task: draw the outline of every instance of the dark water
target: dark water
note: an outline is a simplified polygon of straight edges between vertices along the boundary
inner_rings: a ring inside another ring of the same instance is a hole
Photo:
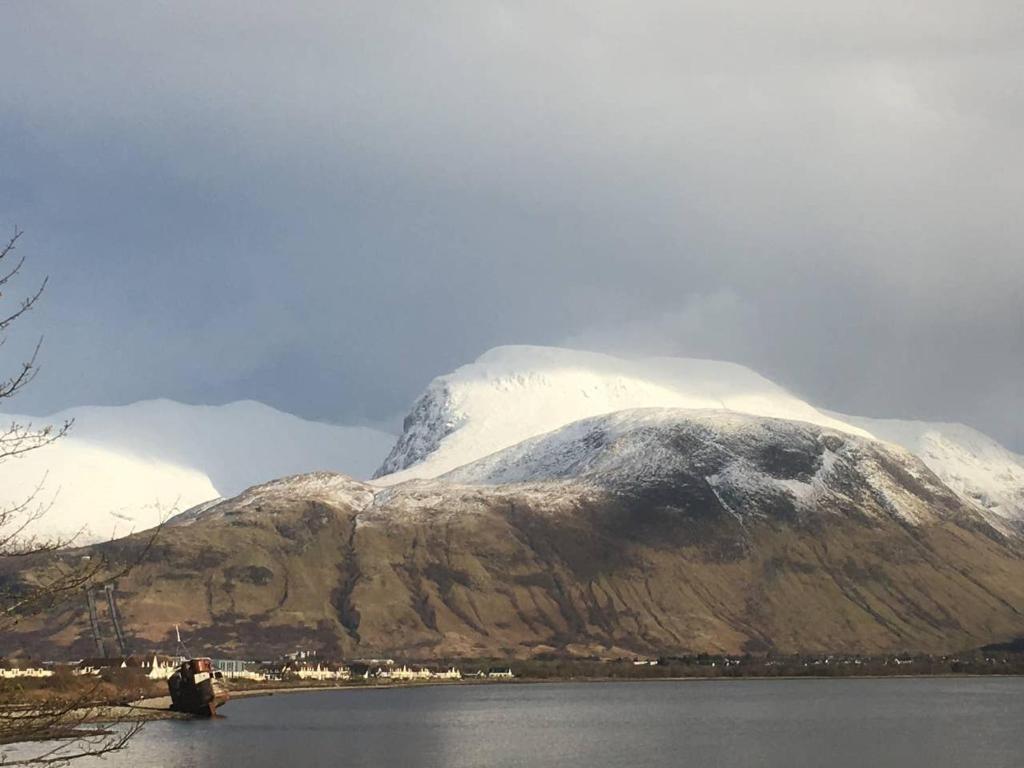
[[[1024,765],[1024,679],[932,679],[733,681],[460,686],[290,694],[231,701],[221,721],[167,721],[149,724],[126,753],[111,756],[98,765],[187,767],[374,766],[453,768],[464,766],[548,766],[594,768],[609,766],[669,766],[882,768],[886,767],[975,768]]]

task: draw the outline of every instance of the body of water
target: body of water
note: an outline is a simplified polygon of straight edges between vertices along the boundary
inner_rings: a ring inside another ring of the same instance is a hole
[[[433,687],[282,694],[233,701],[223,709],[226,718],[215,721],[163,721],[149,724],[126,751],[92,763],[109,767],[217,768],[271,768],[307,766],[398,768],[522,767],[599,768],[615,766],[758,768],[828,767],[833,768],[992,768],[1024,765],[1024,678],[859,680],[781,680],[520,684]]]

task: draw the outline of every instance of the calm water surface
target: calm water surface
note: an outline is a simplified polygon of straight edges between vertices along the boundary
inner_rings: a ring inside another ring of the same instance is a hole
[[[227,718],[217,721],[164,721],[150,724],[127,751],[94,764],[115,767],[163,766],[167,768],[316,766],[457,768],[463,766],[577,766],[584,768],[615,766],[773,767],[826,766],[837,768],[893,767],[976,768],[1024,765],[1024,678],[976,679],[729,681],[459,686],[291,694],[232,701],[223,711]]]

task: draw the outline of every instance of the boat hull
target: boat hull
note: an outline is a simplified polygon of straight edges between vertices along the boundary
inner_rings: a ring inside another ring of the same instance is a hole
[[[201,716],[216,716],[217,709],[228,701],[229,697],[227,692],[211,670],[192,669],[187,661],[168,680],[168,687],[171,699],[171,710]]]

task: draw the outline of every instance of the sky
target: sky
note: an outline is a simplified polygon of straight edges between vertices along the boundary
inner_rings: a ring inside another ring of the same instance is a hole
[[[394,424],[429,380],[500,344],[561,344],[629,355],[663,354],[718,358],[746,364],[821,406],[864,415],[963,421],[1024,452],[1024,9],[1019,2],[744,0],[589,2],[280,3],[35,0],[0,2],[0,232],[20,226],[27,271],[5,300],[49,274],[45,298],[0,350],[8,366],[44,334],[41,374],[9,409],[37,415],[80,404],[118,404],[156,397],[211,404],[246,398],[333,423]]]

